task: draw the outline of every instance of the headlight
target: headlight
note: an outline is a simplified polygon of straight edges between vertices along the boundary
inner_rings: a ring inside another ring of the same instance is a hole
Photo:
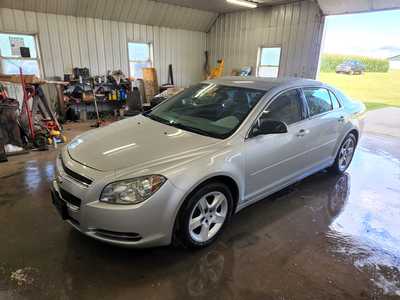
[[[123,204],[127,205],[132,204],[137,204],[143,202],[156,192],[165,182],[166,178],[160,175],[151,175],[115,182],[107,185],[103,190],[101,194],[100,201],[113,204]]]

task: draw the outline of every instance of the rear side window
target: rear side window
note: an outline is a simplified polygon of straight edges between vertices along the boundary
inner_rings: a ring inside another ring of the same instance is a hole
[[[331,99],[333,107],[333,109],[337,109],[341,107],[340,103],[335,95],[335,94],[330,91],[329,92]]]
[[[262,117],[268,119],[277,121],[281,121],[289,125],[297,122],[302,120],[302,101],[298,91],[296,90],[292,90],[282,94],[275,99],[268,107],[264,113]]]
[[[309,109],[310,113],[310,116],[313,116],[321,114],[329,111],[333,109],[333,108],[330,96],[328,90],[327,90],[323,88],[305,88],[303,89]]]

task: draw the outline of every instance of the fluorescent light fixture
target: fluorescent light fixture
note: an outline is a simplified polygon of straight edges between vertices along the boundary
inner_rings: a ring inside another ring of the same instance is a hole
[[[257,4],[256,3],[244,0],[225,0],[228,2],[233,4],[242,6],[250,8],[256,8],[257,6]]]

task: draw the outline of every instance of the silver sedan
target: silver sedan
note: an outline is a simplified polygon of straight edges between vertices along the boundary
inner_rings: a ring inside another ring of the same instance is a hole
[[[277,191],[325,168],[337,173],[343,173],[349,166],[362,131],[365,106],[351,100],[335,88],[317,81],[301,79],[264,79],[248,77],[228,77],[204,82],[189,88],[146,113],[114,123],[106,127],[89,131],[77,137],[62,150],[56,162],[56,177],[51,186],[53,202],[63,219],[82,233],[102,241],[124,246],[143,247],[166,245],[172,243],[192,247],[204,247],[213,242],[227,224],[233,214]]]

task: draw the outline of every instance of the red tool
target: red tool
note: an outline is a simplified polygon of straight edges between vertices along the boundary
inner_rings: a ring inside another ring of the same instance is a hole
[[[19,67],[20,75],[21,82],[23,90],[23,111],[24,109],[27,115],[28,123],[31,136],[31,139],[34,140],[35,136],[34,128],[33,125],[32,114],[29,108],[29,100],[33,98],[34,94],[34,89],[30,91],[27,90],[27,88],[23,74],[22,69],[22,67]]]

